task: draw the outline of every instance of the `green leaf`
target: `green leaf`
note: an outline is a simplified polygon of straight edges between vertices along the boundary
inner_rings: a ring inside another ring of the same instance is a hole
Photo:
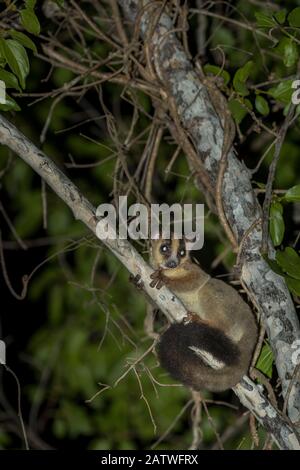
[[[249,91],[245,84],[249,76],[254,64],[253,61],[248,61],[242,68],[238,69],[234,76],[233,81],[233,85],[235,90],[243,96],[249,95]]]
[[[20,43],[25,47],[29,49],[33,50],[33,52],[37,52],[37,49],[35,45],[31,39],[28,36],[21,32],[13,30],[10,30],[8,31],[11,37],[12,37]]]
[[[291,80],[287,80],[280,82],[277,86],[270,88],[267,93],[274,98],[284,104],[290,104],[293,92],[292,83],[294,82]]]
[[[64,0],[56,0],[56,3],[61,7],[65,6],[64,5]]]
[[[288,202],[300,202],[300,185],[296,185],[289,189],[282,198],[284,200]]]
[[[11,39],[0,39],[0,48],[4,53],[8,64],[13,73],[18,77],[21,87],[25,89],[25,80],[29,72],[29,63],[27,53],[24,47],[16,41]]]
[[[274,14],[273,15],[278,23],[282,25],[283,24],[284,24],[286,17],[286,9],[284,9],[279,11]]]
[[[245,96],[249,95],[249,91],[246,85],[242,82],[238,80],[234,77],[233,84],[235,91],[237,91],[241,96]]]
[[[12,73],[5,70],[0,70],[0,80],[2,80],[5,82],[6,88],[14,88],[20,91],[21,91],[21,89],[19,85],[17,77]]]
[[[28,9],[21,10],[20,13],[21,18],[21,22],[24,28],[30,33],[35,35],[39,35],[40,33],[40,26],[39,21],[37,17],[32,9],[26,8]]]
[[[34,8],[36,4],[36,0],[25,0],[25,4],[27,9],[34,9]]]
[[[270,208],[270,212],[269,227],[271,238],[273,242],[274,246],[276,246],[280,245],[282,241],[284,236],[285,228],[284,220],[282,215],[283,211],[283,207],[282,206],[279,202],[275,201],[273,201]]]
[[[300,7],[297,7],[291,11],[288,16],[288,21],[290,26],[296,27],[300,27]]]
[[[214,75],[222,77],[224,81],[224,85],[226,85],[229,83],[230,79],[230,74],[225,70],[217,66],[209,64],[207,64],[203,67],[205,74],[211,73]]]
[[[254,63],[253,61],[248,61],[247,63],[236,72],[235,76],[239,81],[244,82],[247,80],[253,67]]]
[[[294,295],[299,296],[300,296],[300,280],[292,278],[288,276],[285,276],[285,278],[287,285],[289,289]]]
[[[5,40],[0,37],[0,55],[1,63],[1,67],[4,67],[6,64],[7,63],[5,51]]]
[[[0,110],[5,111],[20,111],[21,109],[14,99],[10,97],[10,96],[6,94],[6,102],[4,103],[0,103]]]
[[[272,270],[273,271],[277,274],[283,277],[285,277],[285,275],[281,268],[276,261],[276,260],[268,258],[268,255],[262,255],[265,260],[269,266]]]
[[[290,38],[284,37],[279,42],[275,49],[281,56],[283,59],[284,64],[288,67],[292,66],[297,62],[298,58],[298,49],[296,43],[295,45],[295,41]]]
[[[276,259],[278,263],[285,272],[286,273],[291,277],[300,280],[300,258],[296,251],[292,248],[290,247],[286,247],[284,251],[277,251],[276,255]]]
[[[260,95],[257,95],[255,101],[255,106],[258,112],[264,116],[266,116],[268,115],[270,111],[268,103],[265,98]]]
[[[269,345],[270,344],[265,344],[262,349],[259,357],[255,367],[263,373],[270,378],[272,378],[272,374],[273,364],[274,360],[273,353]]]
[[[288,38],[286,38],[287,40],[285,45],[284,54],[284,63],[287,67],[291,67],[297,63],[298,59],[298,49],[295,43],[292,39]]]
[[[243,101],[245,106],[242,106],[242,105],[238,100],[234,99],[230,100],[229,99],[228,106],[229,108],[233,117],[237,124],[240,124],[243,119],[247,114],[248,113],[247,108],[252,109],[252,105],[250,101],[246,99]]]
[[[269,14],[261,12],[256,12],[254,13],[257,21],[258,26],[266,28],[272,27],[276,24],[274,21],[274,20]]]

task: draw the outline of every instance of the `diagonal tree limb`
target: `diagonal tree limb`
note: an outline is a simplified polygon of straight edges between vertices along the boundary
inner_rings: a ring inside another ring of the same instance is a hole
[[[224,175],[222,188],[223,208],[228,222],[239,244],[242,262],[241,273],[241,280],[252,300],[258,307],[263,319],[274,355],[279,376],[281,380],[283,395],[287,393],[291,379],[300,357],[300,330],[299,323],[291,297],[283,278],[273,272],[261,255],[260,250],[262,238],[261,223],[261,208],[251,186],[250,174],[244,164],[236,158],[232,147],[227,156],[227,167]],[[132,25],[133,30],[139,29],[146,48],[152,52],[151,68],[155,70],[157,87],[160,87],[162,97],[175,103],[180,122],[192,141],[199,157],[199,167],[204,165],[213,187],[216,187],[219,164],[221,158],[224,135],[223,127],[210,100],[209,94],[187,57],[182,46],[178,40],[171,19],[165,12],[163,3],[146,0],[142,2],[138,0],[118,0],[125,17]],[[296,380],[289,395],[288,412],[291,421],[296,422],[300,421],[300,380]],[[274,258],[274,249],[268,239],[269,256]],[[190,162],[196,172],[198,164],[194,160]]]
[[[38,173],[41,177],[53,190],[69,207],[72,211],[75,219],[82,221],[96,236],[96,226],[98,221],[95,207],[83,196],[79,190],[63,172],[57,167],[55,163],[40,150],[28,139],[12,124],[2,116],[0,114],[0,143],[6,145],[18,155]],[[156,303],[161,303],[166,301],[166,308],[162,309],[167,317],[171,321],[182,321],[186,315],[186,311],[181,302],[165,287],[160,290],[154,289],[150,287],[151,280],[150,275],[154,272],[127,240],[113,239],[108,239],[103,242],[132,274],[134,276],[140,275],[144,282],[144,292]]]
[[[79,190],[57,166],[54,162],[41,151],[12,124],[0,114],[0,143],[7,146],[33,168],[53,190],[71,209],[75,219],[82,221],[95,235],[97,221],[95,209]],[[272,434],[279,447],[283,449],[300,449],[300,445],[296,434],[286,418],[267,400],[259,388],[246,375],[234,389],[241,402],[253,413],[264,428]],[[109,240],[103,241],[107,247],[123,264],[134,276],[140,275],[144,284],[144,292],[164,313],[171,322],[180,321],[186,316],[187,312],[182,304],[167,287],[163,286],[161,290],[150,288],[152,270],[149,266],[127,240]]]

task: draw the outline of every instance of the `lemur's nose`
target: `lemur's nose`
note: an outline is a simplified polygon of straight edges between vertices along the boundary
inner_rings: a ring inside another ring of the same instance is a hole
[[[177,262],[174,260],[169,260],[168,262],[167,260],[166,266],[169,268],[173,268],[177,267]]]

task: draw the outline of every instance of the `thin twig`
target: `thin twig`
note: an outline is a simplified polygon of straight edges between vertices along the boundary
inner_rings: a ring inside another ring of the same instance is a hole
[[[7,371],[8,372],[12,375],[17,385],[17,403],[18,403],[17,407],[18,411],[18,415],[20,422],[22,433],[24,439],[25,449],[29,451],[29,447],[27,435],[25,428],[22,412],[21,401],[21,387],[20,382],[17,376],[13,370],[11,368],[4,364],[2,364]]]
[[[285,415],[287,414],[287,410],[290,394],[293,387],[295,383],[298,378],[300,370],[300,363],[296,365],[295,368],[293,375],[288,388],[286,396],[284,402],[283,410],[283,414]]]
[[[269,169],[268,180],[267,178],[265,197],[262,210],[263,213],[262,218],[262,241],[261,250],[263,254],[268,254],[269,224],[269,216],[270,206],[272,198],[272,189],[275,176],[276,169],[279,159],[282,146],[288,129],[290,125],[294,115],[295,105],[291,104],[289,111],[278,133],[278,136],[276,140],[273,159]]]

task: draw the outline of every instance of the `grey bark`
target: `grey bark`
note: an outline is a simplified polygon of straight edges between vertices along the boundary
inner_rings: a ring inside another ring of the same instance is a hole
[[[300,357],[300,330],[299,323],[291,297],[283,278],[273,272],[260,254],[261,238],[261,224],[255,224],[261,217],[261,208],[251,186],[250,173],[242,162],[237,159],[233,149],[228,153],[228,161],[222,187],[223,205],[227,220],[236,236],[237,241],[242,244],[242,258],[241,279],[262,315],[274,355],[277,369],[282,385],[283,395],[286,396],[290,382]],[[206,87],[202,84],[197,73],[188,59],[176,35],[171,19],[165,11],[161,11],[162,2],[137,1],[118,0],[126,18],[140,30],[140,35],[152,53],[152,65],[157,75],[157,82],[162,92],[162,98],[165,93],[174,100],[181,124],[190,137],[196,149],[199,159],[203,162],[213,186],[216,184],[223,143],[223,128],[209,97]],[[291,420],[297,423],[300,419],[300,379],[295,381],[289,394],[288,413]],[[274,256],[274,249],[269,241],[270,257]]]

